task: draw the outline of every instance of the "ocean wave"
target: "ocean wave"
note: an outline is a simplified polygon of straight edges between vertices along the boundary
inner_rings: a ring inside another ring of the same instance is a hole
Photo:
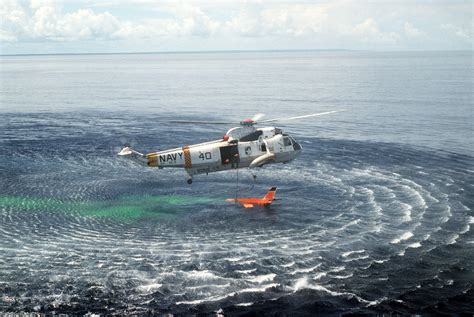
[[[408,244],[408,248],[417,248],[421,247],[421,243],[420,242],[416,242],[414,243],[413,243],[409,245]]]
[[[398,244],[403,241],[405,241],[413,237],[415,235],[411,232],[405,232],[398,238],[393,239],[390,243],[393,244]]]
[[[276,276],[276,274],[272,273],[268,274],[256,276],[254,276],[252,277],[247,279],[248,281],[257,283],[262,284],[260,283],[266,282],[273,281],[273,280]]]

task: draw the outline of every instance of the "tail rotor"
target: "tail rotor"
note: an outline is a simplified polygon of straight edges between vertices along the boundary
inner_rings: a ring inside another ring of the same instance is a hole
[[[111,155],[118,155],[123,156],[132,154],[132,149],[136,147],[141,144],[137,138],[124,136],[121,136],[111,141],[110,152]]]

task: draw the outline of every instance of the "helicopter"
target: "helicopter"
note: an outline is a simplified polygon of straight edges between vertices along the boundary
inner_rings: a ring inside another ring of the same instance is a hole
[[[280,121],[288,121],[336,113],[344,110],[329,111],[285,118],[278,118],[266,120],[260,120],[264,115],[259,113],[252,118],[240,121],[240,126],[232,128],[226,132],[222,139],[160,151],[144,154],[137,151],[128,146],[122,148],[118,155],[126,157],[144,166],[150,167],[165,168],[184,168],[189,177],[187,183],[192,184],[194,175],[205,174],[236,169],[247,168],[252,169],[269,164],[290,162],[300,155],[302,147],[293,137],[276,127],[256,127],[256,125]],[[174,120],[173,123],[188,124],[236,124],[231,122],[222,122]],[[252,173],[255,180],[256,174]]]

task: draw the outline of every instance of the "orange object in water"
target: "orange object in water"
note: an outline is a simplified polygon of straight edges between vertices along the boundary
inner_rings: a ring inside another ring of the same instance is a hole
[[[231,202],[237,202],[243,205],[244,208],[252,208],[256,206],[264,206],[262,207],[268,206],[272,203],[275,197],[276,193],[276,187],[271,187],[267,193],[263,198],[236,198],[226,199],[226,201]]]

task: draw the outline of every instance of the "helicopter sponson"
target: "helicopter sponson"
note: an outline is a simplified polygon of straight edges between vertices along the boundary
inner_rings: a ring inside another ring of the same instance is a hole
[[[302,147],[294,138],[275,127],[255,127],[257,121],[251,119],[240,122],[240,126],[229,129],[222,139],[166,150],[143,154],[129,147],[122,148],[118,155],[125,156],[145,166],[163,168],[184,168],[189,176],[188,183],[192,184],[192,176],[199,174],[205,174],[233,169],[262,167],[267,164],[278,163],[286,163],[295,159],[302,152]],[[332,111],[317,114],[295,117],[285,119],[289,120],[336,112]],[[208,122],[186,121],[174,121],[180,123],[210,123]],[[278,121],[283,119],[273,119],[260,122]]]

